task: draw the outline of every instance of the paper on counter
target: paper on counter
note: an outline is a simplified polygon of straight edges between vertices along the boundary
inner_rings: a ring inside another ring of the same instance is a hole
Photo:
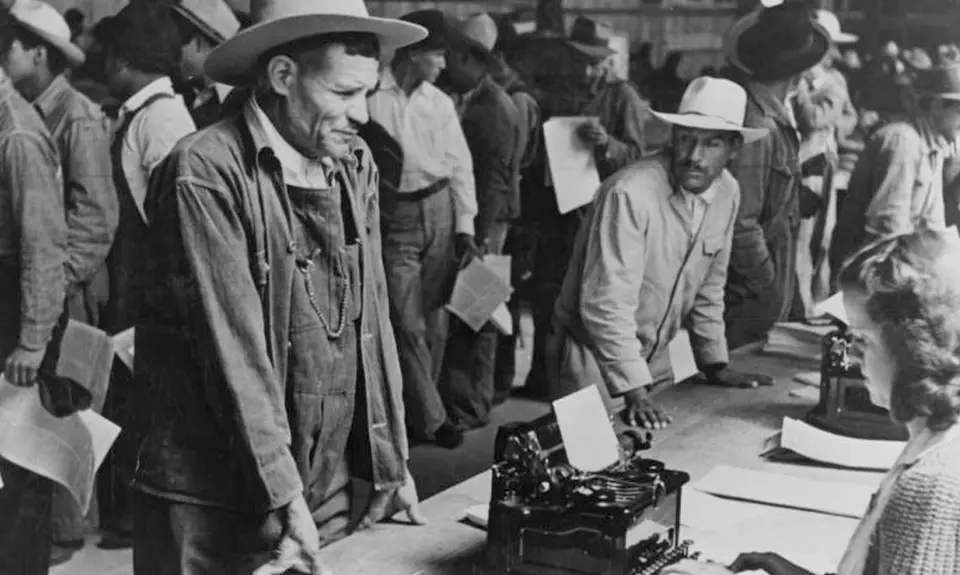
[[[679,383],[698,374],[699,370],[697,366],[690,339],[689,334],[686,329],[681,329],[669,345],[669,351],[670,361],[675,383]]]
[[[93,491],[96,472],[120,431],[119,427],[91,410],[85,410],[63,418],[55,418],[42,405],[37,387],[24,388],[13,386],[0,375],[0,456],[8,461],[62,485],[67,488],[78,504],[83,514],[87,512]]]
[[[116,356],[132,371],[134,363],[134,350],[135,328],[130,328],[113,336],[113,343]]]
[[[584,205],[591,203],[600,184],[600,180],[592,147],[581,140],[577,133],[578,127],[592,118],[586,117],[553,117],[543,124],[543,133],[549,168],[549,176],[555,191],[557,203],[560,214],[564,214]]]
[[[470,507],[465,510],[464,518],[470,523],[481,528],[486,529],[488,525],[489,505],[485,504],[479,504]]]
[[[815,305],[813,309],[814,316],[822,316],[824,315],[832,317],[840,321],[845,325],[849,324],[845,308],[843,302],[843,292],[838,292],[825,300]]]
[[[894,464],[905,446],[907,442],[895,441],[858,439],[834,434],[817,428],[804,422],[790,418],[784,418],[781,439],[781,446],[812,460],[848,468],[882,470],[889,470]]]
[[[480,259],[473,258],[467,266],[458,273],[450,301],[445,308],[459,318],[475,331],[479,331],[490,318],[498,307],[506,302],[511,292],[510,284],[500,276],[495,269]]]
[[[821,376],[819,371],[810,371],[808,372],[802,372],[794,375],[793,380],[808,386],[819,388],[821,383]]]
[[[805,386],[801,387],[795,388],[789,392],[789,396],[805,399],[816,401],[819,401],[820,397],[820,392],[818,388]]]
[[[565,448],[569,464],[583,471],[600,471],[619,461],[619,444],[598,388],[593,384],[553,402],[553,407]]]
[[[800,509],[860,519],[864,514],[876,487],[851,483],[815,480],[779,474],[720,465],[716,467],[692,487],[698,490],[720,496],[790,508]]]
[[[746,502],[726,499],[692,489],[687,489],[683,491],[681,502],[681,522],[682,526],[701,531],[721,533],[728,532],[743,523],[754,519],[769,510],[763,506]]]

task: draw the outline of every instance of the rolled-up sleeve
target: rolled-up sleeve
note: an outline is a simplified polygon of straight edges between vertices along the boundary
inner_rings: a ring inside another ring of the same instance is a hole
[[[175,206],[168,208],[176,214],[187,262],[194,276],[217,368],[235,405],[237,432],[251,454],[270,509],[280,509],[301,494],[303,487],[290,447],[291,437],[287,422],[283,387],[274,372],[268,351],[261,300],[250,271],[248,238],[229,194],[201,186],[188,179],[176,182]],[[152,187],[164,186],[165,178],[155,178]]]
[[[66,267],[66,281],[70,285],[86,282],[103,264],[111,248],[119,220],[118,198],[113,182],[110,156],[111,136],[106,120],[87,120],[72,123],[66,134],[66,148],[69,152],[65,186],[70,203],[67,210],[68,240],[68,257]]]
[[[647,224],[647,215],[627,190],[614,187],[599,192],[594,204],[594,214],[589,227],[584,260],[580,306],[581,321],[589,335],[600,369],[611,395],[620,395],[653,382],[649,367],[642,353],[642,347],[637,335],[636,313],[639,303],[639,295],[644,279]]]
[[[694,303],[685,323],[691,338],[691,343],[698,367],[702,368],[712,365],[729,363],[729,352],[725,333],[724,312],[724,295],[736,216],[739,206],[739,193],[737,195],[729,222],[725,230],[721,247],[714,255],[704,281],[695,296]]]
[[[64,213],[63,190],[58,157],[52,143],[44,140],[36,134],[27,132],[14,132],[0,142],[0,155],[4,160],[0,173],[4,179],[0,186],[12,192],[11,204],[15,221],[19,228],[21,312],[19,347],[30,350],[42,350],[49,341],[53,329],[63,310],[64,292],[64,264],[66,257],[66,222]]]

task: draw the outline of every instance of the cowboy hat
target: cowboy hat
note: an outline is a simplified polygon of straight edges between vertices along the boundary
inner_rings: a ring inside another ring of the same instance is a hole
[[[747,97],[744,88],[729,80],[703,76],[693,80],[684,93],[677,113],[664,113],[651,110],[652,115],[669,124],[696,129],[737,132],[742,135],[745,143],[753,142],[767,135],[767,130],[762,128],[748,128],[743,125],[746,109]]]
[[[464,26],[463,33],[482,44],[487,50],[492,52],[496,44],[498,36],[498,31],[497,24],[489,14],[485,13],[478,13],[467,18],[464,22]]]
[[[731,64],[750,75],[751,79],[766,81],[783,80],[799,74],[819,63],[831,48],[830,33],[820,24],[814,21],[810,9],[800,2],[785,2],[780,4],[759,9],[746,15],[734,23],[725,35],[723,43],[723,54]]]
[[[18,0],[10,7],[10,13],[15,19],[19,25],[33,33],[62,54],[72,68],[82,65],[86,58],[84,52],[77,46],[71,42],[71,30],[63,17],[54,7],[40,0]]]
[[[617,52],[610,47],[609,39],[601,35],[601,24],[588,18],[579,15],[573,23],[569,37],[568,44],[579,52],[595,62],[600,62]]]
[[[240,32],[213,50],[205,62],[205,69],[208,76],[215,81],[230,85],[244,85],[252,82],[255,65],[263,54],[273,49],[301,39],[327,34],[340,33],[369,33],[378,36],[383,51],[394,50],[422,40],[427,36],[427,32],[422,26],[394,19],[370,17],[363,0],[252,0],[251,5],[252,26]]]
[[[834,13],[827,10],[820,9],[815,11],[815,21],[821,25],[828,33],[832,41],[837,44],[848,44],[858,42],[859,38],[857,35],[843,32],[840,20]]]
[[[917,94],[955,101],[960,101],[960,65],[951,63],[947,65],[919,71],[918,75],[914,82],[913,87]]]
[[[443,51],[447,49],[450,33],[451,35],[450,25],[442,11],[435,9],[422,9],[401,16],[400,20],[421,26],[428,32],[427,37],[413,44],[406,46],[404,50],[425,52],[436,51]]]
[[[240,23],[230,6],[223,0],[181,0],[172,4],[171,8],[204,35],[217,44],[222,43],[236,34],[240,28]]]

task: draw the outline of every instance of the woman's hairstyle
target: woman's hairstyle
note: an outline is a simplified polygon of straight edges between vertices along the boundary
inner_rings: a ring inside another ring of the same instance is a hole
[[[839,275],[841,289],[865,295],[865,310],[870,319],[880,327],[885,346],[893,356],[895,369],[891,399],[891,413],[898,422],[905,422],[917,417],[926,417],[928,427],[938,432],[956,423],[960,417],[960,237],[954,229],[944,231],[926,229],[881,240],[864,248],[845,263]]]

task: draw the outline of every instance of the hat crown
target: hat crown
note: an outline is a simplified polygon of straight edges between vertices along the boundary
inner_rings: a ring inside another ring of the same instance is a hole
[[[497,26],[492,17],[486,13],[479,13],[471,16],[464,21],[463,29],[463,33],[482,44],[488,50],[492,51],[496,43],[498,36],[498,31]]]
[[[746,94],[742,87],[729,80],[704,76],[692,80],[683,96],[677,113],[681,115],[690,114],[716,118],[738,126],[743,126],[746,108]]]
[[[842,28],[839,18],[833,13],[827,10],[820,9],[815,12],[815,19],[829,34],[833,38],[840,36],[842,32]]]
[[[369,13],[363,0],[251,0],[251,20],[256,24],[292,17],[320,15],[335,15],[368,18]]]
[[[960,97],[960,65],[951,63],[945,66],[941,66],[921,71],[918,76],[915,82],[915,88],[918,92],[930,95],[948,95]]]
[[[595,46],[609,47],[609,34],[603,30],[603,25],[589,18],[581,16],[574,21],[569,37],[570,41]]]
[[[61,14],[52,6],[40,0],[17,0],[10,9],[10,13],[17,21],[46,35],[65,42],[70,42],[72,35],[68,24]]]

